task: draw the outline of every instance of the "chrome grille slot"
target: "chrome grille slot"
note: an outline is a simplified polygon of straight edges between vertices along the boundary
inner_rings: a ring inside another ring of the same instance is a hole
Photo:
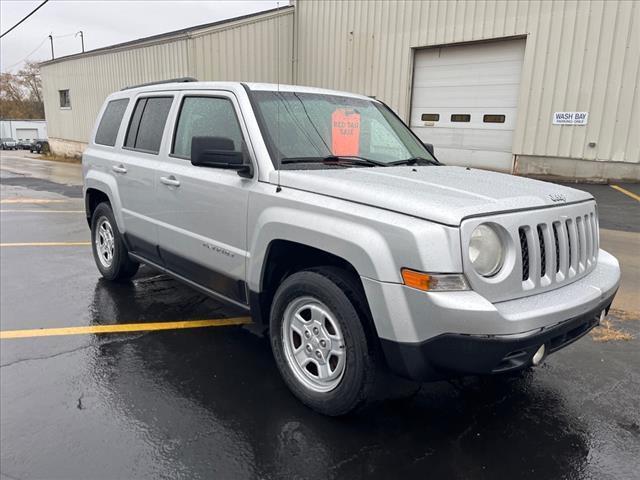
[[[592,227],[592,231],[593,241],[594,247],[593,256],[594,262],[597,258],[599,249],[599,240],[598,223],[597,212],[592,212],[590,215],[590,219]]]
[[[558,222],[554,222],[552,226],[553,230],[555,249],[556,254],[555,257],[555,271],[557,274],[560,270],[560,244],[558,232],[559,225]]]
[[[566,222],[567,235],[568,247],[568,276],[570,277],[574,276],[577,270],[577,262],[576,245],[577,247],[576,233],[574,221],[569,218]]]
[[[591,224],[589,217],[589,215],[585,215],[584,220],[586,240],[586,256],[585,263],[586,267],[591,266],[591,260],[593,253],[593,247],[592,243],[593,243],[592,237]]]
[[[577,240],[577,246],[578,266],[577,270],[580,274],[585,269],[586,253],[586,241],[584,227],[583,217],[581,216],[575,219],[577,234],[576,236]]]
[[[537,225],[537,231],[538,241],[540,248],[540,276],[543,277],[546,275],[546,247],[542,230],[542,225]]]
[[[529,279],[529,251],[528,244],[525,229],[521,227],[519,229],[519,235],[521,251],[522,267],[522,280],[523,282]]]

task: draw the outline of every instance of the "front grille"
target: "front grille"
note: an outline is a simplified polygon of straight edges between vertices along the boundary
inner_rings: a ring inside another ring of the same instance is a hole
[[[523,289],[530,289],[540,286],[545,286],[571,278],[588,270],[595,264],[599,247],[598,243],[597,220],[593,211],[589,213],[570,218],[564,218],[548,222],[531,225],[522,225],[518,228],[520,244]]]

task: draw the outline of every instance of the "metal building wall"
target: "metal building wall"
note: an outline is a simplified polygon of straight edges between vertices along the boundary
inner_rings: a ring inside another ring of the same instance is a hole
[[[556,174],[603,177],[612,176],[638,178],[640,153],[640,3],[631,0],[589,1],[422,1],[345,0],[341,1],[296,0],[295,83],[347,90],[374,96],[386,102],[408,122],[414,49],[463,42],[471,42],[517,36],[527,37],[513,152],[517,157],[519,172]],[[551,125],[554,111],[589,111],[588,126],[567,126]],[[614,174],[605,162],[565,162],[566,159],[622,162]]]
[[[224,80],[237,80],[292,83],[291,69],[293,12],[290,8],[206,28],[154,39],[148,42],[112,48],[45,63],[41,65],[45,111],[52,147],[62,153],[75,154],[88,140],[99,110],[107,95],[126,86],[170,78],[191,76],[203,81]],[[70,90],[71,109],[60,109],[58,90]]]

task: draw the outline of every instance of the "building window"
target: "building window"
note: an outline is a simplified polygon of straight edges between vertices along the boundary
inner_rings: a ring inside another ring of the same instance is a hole
[[[435,122],[439,121],[439,117],[440,115],[436,113],[424,113],[423,115],[422,113],[421,120],[424,121],[428,121]]]
[[[469,114],[452,114],[450,118],[451,122],[470,122],[471,115]]]
[[[60,108],[71,108],[71,107],[69,91],[68,89],[66,90],[59,90],[59,96]]]
[[[505,123],[505,115],[495,114],[488,114],[483,116],[483,122],[486,123]]]

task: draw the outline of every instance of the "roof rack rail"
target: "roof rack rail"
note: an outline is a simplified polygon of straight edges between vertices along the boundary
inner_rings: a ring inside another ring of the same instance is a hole
[[[192,77],[182,77],[178,78],[170,79],[158,81],[123,87],[120,91],[131,89],[147,86],[169,83],[178,83],[197,82],[198,80]]]

